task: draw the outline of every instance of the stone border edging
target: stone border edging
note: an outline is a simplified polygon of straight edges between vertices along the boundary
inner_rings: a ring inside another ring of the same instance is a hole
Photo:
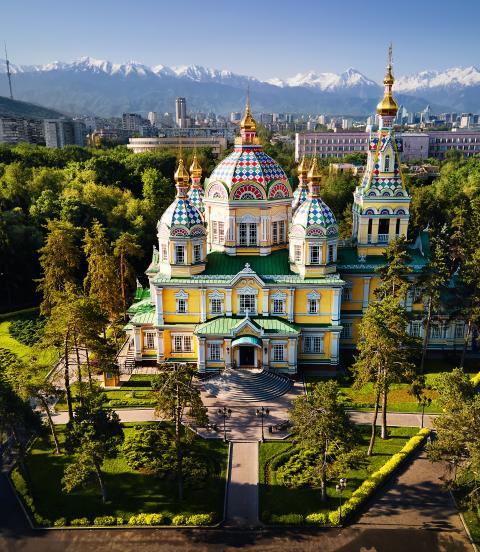
[[[224,502],[223,519],[219,524],[223,524],[226,521],[228,504],[228,484],[230,479],[232,464],[231,466],[232,450],[232,441],[229,441],[229,448],[228,453],[227,466],[225,482]]]
[[[474,551],[474,552],[478,552],[478,548],[475,542],[472,537],[470,530],[463,515],[451,490],[449,488],[449,493],[454,504],[457,509],[458,513],[459,516],[470,543],[471,544]]]

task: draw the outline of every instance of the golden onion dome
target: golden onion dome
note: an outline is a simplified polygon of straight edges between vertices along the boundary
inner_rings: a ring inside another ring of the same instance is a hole
[[[322,176],[320,169],[318,165],[317,158],[318,157],[314,156],[313,159],[310,169],[308,172],[307,177],[308,177],[308,181],[314,184],[318,184],[321,180]]]
[[[398,106],[392,95],[392,87],[394,83],[394,79],[391,64],[388,64],[386,74],[384,80],[384,84],[385,88],[384,95],[382,99],[378,104],[376,110],[379,115],[384,116],[395,116],[398,110]]]
[[[300,163],[298,166],[297,170],[298,176],[304,180],[306,180],[308,173],[308,162],[305,156],[306,155],[303,155]]]
[[[179,160],[179,164],[177,169],[174,175],[174,178],[176,183],[182,185],[180,184],[188,185],[189,181],[189,176],[188,172],[185,167],[183,159],[182,158]]]
[[[255,120],[252,115],[250,108],[250,103],[247,99],[247,103],[244,116],[241,120],[240,125],[241,130],[245,132],[256,132],[257,125]]]
[[[200,178],[202,175],[202,168],[198,161],[196,153],[194,153],[193,159],[191,164],[190,167],[190,175],[194,178]]]

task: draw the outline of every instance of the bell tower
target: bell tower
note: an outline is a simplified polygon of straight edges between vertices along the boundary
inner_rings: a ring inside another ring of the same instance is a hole
[[[392,94],[394,79],[392,69],[392,49],[390,45],[386,74],[384,80],[384,96],[378,104],[376,110],[379,117],[379,127],[377,131],[370,134],[368,150],[367,167],[362,181],[354,193],[352,237],[357,244],[359,255],[381,255],[391,241],[407,234],[409,217],[410,197],[406,189],[398,152],[402,151],[401,139],[395,136],[393,125],[398,109],[397,104]]]

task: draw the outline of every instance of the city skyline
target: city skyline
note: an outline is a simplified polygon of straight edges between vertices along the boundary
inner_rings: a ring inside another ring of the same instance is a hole
[[[48,3],[48,10],[43,5],[27,0],[21,13],[14,5],[4,5],[0,36],[7,44],[11,61],[16,64],[44,64],[55,60],[70,61],[85,56],[109,60],[116,63],[133,60],[150,65],[162,64],[172,66],[196,64],[253,76],[261,79],[293,77],[296,73],[310,71],[339,73],[352,66],[379,83],[384,69],[378,60],[386,57],[387,45],[393,40],[395,71],[399,76],[425,70],[444,70],[450,67],[475,65],[480,42],[475,26],[480,6],[468,0],[470,17],[465,19],[453,3],[443,0],[435,3],[435,14],[430,3],[403,2],[401,14],[395,13],[395,23],[386,25],[377,16],[378,8],[347,0],[341,6],[307,0],[300,1],[293,12],[291,2],[266,0],[256,3],[244,2],[242,11],[229,4],[208,0],[202,4],[201,12],[194,0],[168,1],[158,4],[150,0],[143,0],[136,5],[137,19],[125,16],[131,8],[130,2],[107,0],[100,4],[87,0],[79,7],[53,0]],[[436,40],[436,49],[431,48],[434,28],[442,29],[446,21],[449,25],[449,41]],[[19,40],[19,27],[28,39]],[[369,29],[375,32],[375,41],[369,39]],[[420,31],[411,32],[416,25]]]

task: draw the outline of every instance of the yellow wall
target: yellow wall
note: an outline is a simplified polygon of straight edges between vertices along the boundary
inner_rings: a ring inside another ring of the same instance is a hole
[[[308,294],[315,290],[313,289],[297,289],[295,292],[295,323],[308,323],[331,324],[331,318],[333,295],[333,289],[314,288],[320,294],[320,302],[319,309],[320,313],[329,313],[322,316],[318,315],[298,314],[301,313],[307,313],[308,307]]]
[[[169,288],[165,288],[163,291],[163,306],[165,323],[200,323],[200,290],[186,286],[184,287],[175,289]],[[188,311],[186,314],[166,314],[169,313],[176,313],[176,294],[182,290],[189,294],[188,295],[187,305]]]

